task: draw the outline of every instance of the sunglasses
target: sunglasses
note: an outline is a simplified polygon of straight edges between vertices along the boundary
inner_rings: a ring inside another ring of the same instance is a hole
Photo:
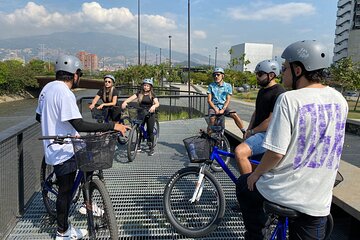
[[[111,83],[113,81],[103,81],[106,83]]]
[[[282,66],[281,72],[283,73],[284,72],[288,69],[288,67]]]
[[[263,75],[268,73],[261,71],[258,72],[256,72],[256,75],[259,77],[263,76]]]
[[[222,75],[221,73],[215,73],[214,72],[213,77],[218,77]]]

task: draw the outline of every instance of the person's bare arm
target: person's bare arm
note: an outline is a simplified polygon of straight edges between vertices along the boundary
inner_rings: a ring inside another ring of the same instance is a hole
[[[133,100],[137,99],[137,95],[135,94],[131,96],[125,100],[124,99],[124,103],[123,101],[121,108],[122,106],[122,109],[125,109],[126,108],[128,103],[132,102]]]

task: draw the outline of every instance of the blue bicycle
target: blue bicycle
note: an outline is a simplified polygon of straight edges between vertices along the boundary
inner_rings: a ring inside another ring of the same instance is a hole
[[[147,145],[150,147],[151,142],[149,137],[147,131],[145,124],[145,119],[151,114],[156,114],[154,113],[150,113],[148,109],[146,108],[129,105],[126,107],[128,108],[131,121],[131,128],[128,139],[129,137],[127,148],[127,156],[129,161],[132,162],[136,157],[138,151],[141,150],[141,143],[147,141]],[[154,136],[154,146],[156,145],[158,140],[160,131],[159,124],[158,120],[156,118],[153,132]]]
[[[112,165],[116,142],[115,139],[117,135],[112,132],[107,132],[102,134],[90,135],[82,137],[74,136],[45,136],[38,139],[42,140],[49,139],[54,141],[48,147],[53,144],[72,144],[74,148],[76,162],[79,170],[77,173],[72,189],[72,204],[76,206],[77,202],[79,206],[78,211],[73,211],[78,207],[72,207],[71,214],[77,214],[74,218],[79,225],[86,221],[90,239],[108,238],[113,239],[118,239],[118,229],[114,209],[108,192],[105,185],[102,169],[110,168]],[[51,217],[56,217],[56,201],[58,193],[58,182],[54,171],[53,166],[46,164],[44,156],[41,167],[40,176],[42,191],[42,195],[45,208]]]
[[[192,166],[181,169],[174,174],[169,180],[165,187],[163,198],[164,211],[167,219],[171,224],[179,233],[188,237],[202,237],[207,235],[214,231],[220,223],[225,213],[225,196],[222,187],[214,175],[209,170],[215,159],[232,181],[236,184],[237,178],[228,167],[221,156],[235,157],[233,153],[221,150],[216,145],[216,139],[201,131],[201,135],[188,138],[183,140],[191,163],[200,163],[199,167]],[[267,214],[271,215],[274,222],[269,227],[274,228],[271,236],[267,239],[275,239],[282,240],[286,239],[288,226],[288,219],[294,218],[298,215],[297,211],[274,204],[275,203],[265,202],[264,207]],[[333,220],[330,213],[327,223],[326,239],[330,236],[333,226]],[[338,173],[339,178],[335,185],[342,181],[342,175]],[[258,165],[260,161],[251,159],[251,163]]]

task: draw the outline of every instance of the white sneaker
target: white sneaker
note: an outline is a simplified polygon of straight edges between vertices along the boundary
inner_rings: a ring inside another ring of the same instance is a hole
[[[98,217],[102,217],[104,213],[104,210],[97,206],[96,202],[93,202],[92,206],[93,212],[93,216]],[[87,210],[85,204],[85,203],[79,208],[79,212],[84,215],[88,214],[87,213]]]
[[[69,225],[68,229],[66,232],[62,233],[59,233],[57,230],[56,236],[56,240],[68,240],[81,239],[87,235],[88,233],[89,232],[85,229],[81,229],[75,228],[71,225]]]

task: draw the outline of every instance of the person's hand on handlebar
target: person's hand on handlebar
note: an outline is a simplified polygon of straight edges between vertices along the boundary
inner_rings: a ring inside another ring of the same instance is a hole
[[[215,110],[215,114],[218,115],[220,111],[216,106],[214,109]]]
[[[154,113],[156,111],[156,107],[153,105],[152,105],[149,110],[150,113]]]
[[[100,104],[97,108],[97,109],[101,110],[104,106],[104,104]]]
[[[222,114],[220,115],[224,114],[225,110],[226,109],[223,109],[219,110],[220,111],[216,114]]]
[[[130,127],[119,123],[115,123],[114,128],[115,131],[117,131],[121,132],[122,136],[125,136],[126,131],[131,129]]]
[[[95,104],[90,104],[89,107],[90,111],[91,109],[92,111],[95,106]]]
[[[122,109],[126,109],[127,105],[127,102],[124,101],[121,106]]]

